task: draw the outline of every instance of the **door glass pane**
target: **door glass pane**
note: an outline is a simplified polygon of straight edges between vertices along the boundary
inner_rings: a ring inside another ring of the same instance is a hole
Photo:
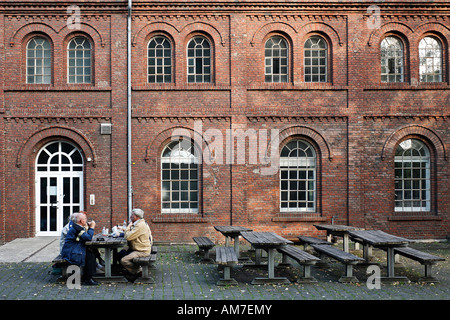
[[[73,202],[74,204],[78,204],[80,201],[80,178],[78,177],[74,177],[73,180]]]
[[[68,177],[64,177],[63,180],[63,203],[70,203],[70,196],[71,192],[70,183],[70,178]]]
[[[50,231],[56,231],[57,229],[57,206],[54,206],[50,207]]]
[[[49,190],[50,196],[50,203],[52,204],[56,204],[57,202],[57,194],[56,190],[57,184],[57,178],[52,178],[54,177],[50,178],[50,186]]]
[[[42,206],[41,208],[40,206],[40,231],[47,231],[47,207]]]
[[[66,225],[69,221],[69,217],[71,213],[71,207],[69,206],[64,206],[63,209],[63,225]]]
[[[47,202],[47,178],[41,178],[40,181],[40,203],[42,204],[46,204]]]

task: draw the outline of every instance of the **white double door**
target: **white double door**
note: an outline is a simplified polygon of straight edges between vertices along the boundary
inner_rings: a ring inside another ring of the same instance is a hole
[[[69,143],[63,142],[52,142],[41,149],[36,162],[35,191],[35,210],[36,236],[59,236],[64,226],[68,221],[70,214],[83,210],[84,205],[83,200],[83,189],[84,185],[83,174],[83,163],[81,155],[78,149]]]
[[[36,236],[59,236],[71,213],[77,212],[83,209],[83,175],[79,173],[73,174],[59,174],[41,175],[37,176],[36,191],[37,204],[36,209]]]

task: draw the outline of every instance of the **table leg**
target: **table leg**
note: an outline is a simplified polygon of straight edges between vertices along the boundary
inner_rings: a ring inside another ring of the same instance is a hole
[[[105,248],[105,277],[109,278],[110,276],[111,278],[111,270],[112,254],[112,250],[109,248]]]
[[[394,277],[394,262],[395,264],[394,257],[394,248],[390,247],[388,248],[387,249],[387,277],[392,278]]]
[[[270,279],[274,278],[274,249],[269,249],[268,252],[268,278]]]
[[[239,235],[235,235],[237,236],[234,236],[234,249],[237,257],[239,260]]]
[[[256,248],[255,251],[255,265],[261,265],[261,261],[262,249]]]
[[[252,282],[252,284],[289,284],[290,282],[287,278],[283,277],[275,277],[274,272],[274,261],[275,249],[273,248],[269,248],[267,249],[268,255],[268,277],[266,278],[255,278]]]
[[[403,276],[395,276],[394,272],[395,260],[394,256],[395,256],[393,247],[387,247],[387,277],[382,278],[380,278],[386,282],[401,281],[408,281],[408,278]]]
[[[364,244],[363,249],[363,256],[366,261],[366,262],[370,262],[370,261],[372,257],[372,246],[368,244]]]
[[[349,251],[349,235],[345,233],[343,236],[343,243],[344,251],[348,253]]]
[[[112,248],[105,248],[104,261],[105,259],[105,276],[103,277],[95,277],[95,280],[105,282],[128,282],[125,277],[119,276],[112,276],[111,268],[112,262]]]
[[[240,255],[240,248],[239,239],[240,235],[238,234],[233,236],[234,242],[234,249],[239,262],[246,263],[250,263],[254,262],[248,257],[245,257],[241,258]]]

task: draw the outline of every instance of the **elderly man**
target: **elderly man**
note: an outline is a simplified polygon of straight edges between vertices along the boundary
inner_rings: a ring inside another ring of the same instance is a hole
[[[83,268],[83,283],[87,285],[97,285],[98,283],[92,279],[96,271],[95,253],[85,247],[85,241],[90,241],[94,235],[95,221],[87,222],[87,216],[83,213],[79,212],[73,214],[73,222],[68,231],[61,252],[61,257],[66,260],[71,264],[76,265]]]
[[[124,236],[128,243],[129,248],[126,255],[121,260],[122,266],[131,274],[126,278],[132,282],[137,279],[140,273],[140,267],[133,263],[133,259],[137,257],[149,256],[151,252],[151,248],[153,241],[150,228],[143,218],[144,214],[143,210],[139,209],[133,209],[129,224],[124,232]]]

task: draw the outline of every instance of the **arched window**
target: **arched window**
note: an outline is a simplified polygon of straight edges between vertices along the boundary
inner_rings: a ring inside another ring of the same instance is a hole
[[[265,48],[265,82],[288,82],[288,46],[287,41],[283,38],[279,36],[275,36],[270,38],[266,41]]]
[[[304,49],[304,76],[305,82],[328,82],[327,70],[328,66],[327,59],[327,44],[325,40],[321,37],[317,36],[312,36],[305,42]]]
[[[422,39],[419,44],[419,73],[421,82],[442,82],[442,47],[440,41],[433,37],[427,36]]]
[[[67,50],[68,68],[68,83],[91,83],[92,62],[91,53],[91,43],[86,37],[78,36],[71,40],[68,44]]]
[[[403,46],[402,42],[398,37],[388,36],[382,40],[381,45],[381,82],[404,82],[404,57]]]
[[[431,195],[430,184],[430,154],[428,148],[421,141],[413,139],[408,139],[401,142],[398,146],[395,153],[395,211],[430,211],[430,199]]]
[[[303,140],[294,140],[287,143],[282,149],[280,155],[280,208],[282,212],[296,212],[301,211],[314,212],[316,209],[316,153],[311,144]]]
[[[156,36],[151,39],[148,44],[148,83],[168,83],[172,82],[172,44],[166,37],[162,36]]]
[[[212,82],[212,65],[211,46],[209,42],[205,37],[201,36],[195,36],[188,42],[187,49],[187,67],[188,83],[208,83]]]
[[[195,155],[195,148],[193,142],[188,142],[185,140],[171,141],[165,148],[162,153],[161,160],[161,200],[163,213],[197,213],[199,206],[199,171],[198,159]]]
[[[27,45],[27,83],[34,84],[50,84],[51,80],[52,56],[50,42],[46,38],[39,36],[31,38]]]

